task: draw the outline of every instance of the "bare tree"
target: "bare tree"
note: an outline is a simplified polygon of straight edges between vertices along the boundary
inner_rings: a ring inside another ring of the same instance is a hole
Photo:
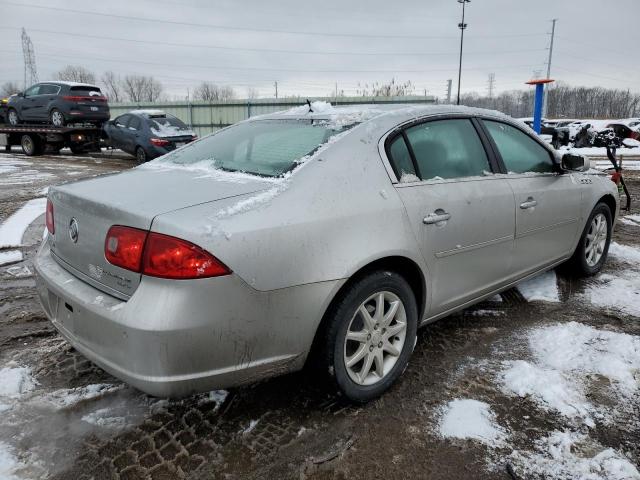
[[[220,101],[229,100],[235,98],[235,92],[232,87],[224,86],[219,86],[211,82],[204,82],[194,89],[193,98],[197,100],[214,101]]]
[[[122,81],[120,77],[111,71],[107,71],[102,75],[101,80],[104,88],[104,92],[109,100],[113,102],[120,102],[124,100],[124,94],[122,86]]]
[[[125,97],[132,102],[151,102],[159,100],[163,90],[162,84],[160,82],[149,76],[131,75],[126,75],[122,82],[122,87]]]
[[[259,90],[253,87],[247,87],[246,91],[246,95],[247,99],[255,99],[259,97]]]
[[[414,91],[414,87],[411,81],[409,80],[403,83],[397,83],[394,77],[389,82],[383,83],[376,82],[371,84],[366,83],[365,85],[358,84],[357,94],[364,97],[372,96],[373,97],[379,96],[386,97],[411,95]]]
[[[94,84],[96,80],[95,74],[87,69],[81,66],[77,65],[67,65],[61,70],[55,74],[55,78],[59,80],[76,82]]]
[[[13,82],[9,81],[11,82],[5,82],[0,88],[0,95],[3,96],[8,96],[12,95],[21,91],[20,87],[19,87],[17,82]]]

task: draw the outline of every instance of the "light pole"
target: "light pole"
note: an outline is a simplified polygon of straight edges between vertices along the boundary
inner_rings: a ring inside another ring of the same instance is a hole
[[[460,28],[461,32],[460,46],[459,65],[458,83],[457,90],[457,105],[461,104],[460,103],[460,93],[461,75],[462,57],[463,47],[464,31],[468,25],[465,22],[465,4],[470,2],[470,0],[456,0],[462,4],[462,21],[458,24],[458,28]]]

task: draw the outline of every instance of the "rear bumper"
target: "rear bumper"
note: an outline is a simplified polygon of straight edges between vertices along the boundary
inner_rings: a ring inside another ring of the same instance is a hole
[[[109,110],[104,111],[93,112],[82,109],[70,109],[63,112],[67,121],[79,120],[90,121],[96,121],[105,122],[110,119],[110,114]]]
[[[151,395],[176,397],[213,389],[231,387],[299,369],[303,366],[319,321],[330,299],[342,282],[332,281],[288,288],[270,292],[257,292],[234,275],[209,279],[174,281],[145,277],[132,297],[125,302],[98,290],[67,272],[51,257],[48,242],[44,242],[35,260],[37,290],[42,305],[48,317],[66,340],[85,356],[115,376]]]

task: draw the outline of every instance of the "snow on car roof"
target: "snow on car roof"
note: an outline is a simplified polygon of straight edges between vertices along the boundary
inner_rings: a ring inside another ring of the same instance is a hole
[[[92,84],[76,82],[57,80],[49,80],[45,81],[37,82],[39,83],[50,83],[63,85],[72,86],[86,87],[99,88],[98,86]]]
[[[138,109],[136,110],[132,110],[127,113],[134,114],[150,116],[160,116],[158,115],[166,116],[166,112],[162,110],[158,109]]]

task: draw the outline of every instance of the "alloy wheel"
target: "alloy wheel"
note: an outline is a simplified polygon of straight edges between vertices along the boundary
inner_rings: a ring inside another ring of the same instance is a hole
[[[16,111],[12,109],[12,110],[9,111],[8,116],[9,124],[12,125],[18,125],[19,121],[18,116]]]
[[[585,240],[585,257],[587,265],[593,267],[598,264],[603,255],[608,235],[608,226],[606,217],[602,213],[598,213],[592,220],[587,234]]]
[[[405,343],[407,328],[407,319],[404,304],[397,295],[388,291],[382,291],[374,294],[361,303],[350,321],[345,338],[343,360],[348,374],[351,380],[360,385],[372,385],[383,379],[393,368],[400,356]]]
[[[51,114],[51,121],[54,126],[59,127],[64,126],[64,118],[62,114],[62,113],[57,110],[53,110]]]

